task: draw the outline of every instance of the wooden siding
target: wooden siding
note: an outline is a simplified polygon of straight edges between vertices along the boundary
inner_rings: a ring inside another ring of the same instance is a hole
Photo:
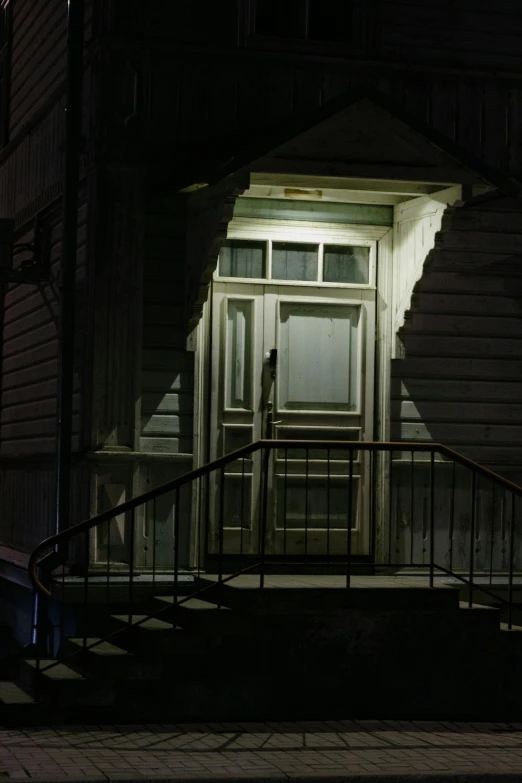
[[[392,398],[392,439],[431,440],[452,446],[479,462],[507,470],[520,464],[520,444],[522,440],[522,371],[519,360],[522,349],[522,325],[520,302],[522,287],[520,244],[522,237],[522,209],[519,203],[505,198],[497,198],[448,210],[442,221],[442,229],[426,261],[423,275],[416,285],[409,312],[400,334],[405,350],[405,359],[393,361]]]
[[[2,459],[0,463],[0,496],[2,500],[0,519],[0,540],[5,544],[29,552],[42,540],[55,532],[56,469],[54,458],[32,458],[26,455],[22,460]],[[78,463],[73,466],[72,475],[72,494],[74,501],[71,512],[71,525],[89,517],[87,465]]]
[[[59,0],[48,0],[44,3],[34,0],[28,0],[24,2],[13,1],[13,15],[9,133],[10,140],[15,140],[27,127],[34,116],[51,102],[56,101],[63,116],[65,105],[66,48],[67,44],[67,4]],[[85,0],[85,37],[87,41],[91,38],[93,30],[92,24],[93,16],[92,0]],[[46,155],[52,150],[46,150]]]
[[[142,324],[142,240],[144,232],[141,184],[139,175],[133,169],[102,169],[97,174],[91,192],[93,213],[92,300],[90,315],[92,319],[91,343],[92,361],[92,424],[91,447],[95,449],[120,447],[135,450],[136,408],[139,397],[138,380],[138,369]]]
[[[30,118],[32,114],[44,105],[64,77],[66,64],[67,18],[67,5],[59,0],[49,0],[45,3],[34,0],[30,2],[15,2],[13,16],[13,37],[11,83],[10,122],[10,137],[15,137]]]
[[[193,450],[193,419],[194,367],[193,354],[185,349],[185,204],[181,201],[170,205],[151,205],[147,225],[143,294],[143,336],[141,414],[141,450],[145,452],[158,452],[191,454]]]
[[[443,0],[427,3],[420,3],[415,0],[379,0],[376,13],[379,29],[375,44],[380,54],[409,62],[465,66],[493,67],[498,69],[519,70],[522,64],[522,52],[520,46],[522,31],[522,8],[509,0],[493,4],[484,0],[480,2]]]
[[[393,329],[395,333],[403,324],[405,311],[409,309],[413,287],[422,275],[425,258],[434,245],[436,233],[440,230],[442,218],[447,205],[456,201],[461,195],[461,187],[453,187],[429,196],[416,198],[394,207],[393,252]]]
[[[59,308],[58,291],[61,260],[61,211],[59,204],[50,212],[49,220],[52,227],[51,280],[40,285],[10,285],[5,293],[3,319],[3,356],[1,381],[0,428],[0,451],[4,454],[39,454],[53,451],[55,447]],[[77,286],[78,296],[76,316],[77,335],[74,410],[73,451],[80,449],[80,422],[85,381],[86,297],[87,274],[85,261],[86,241],[86,205],[84,192],[79,211],[79,224],[77,266]],[[17,241],[32,242],[33,230],[28,228],[18,234]]]
[[[218,56],[210,61],[202,53],[197,63],[189,53],[183,62],[162,52],[153,52],[150,66],[145,67],[148,99],[139,110],[147,138],[160,154],[160,143],[166,144],[161,151],[163,162],[171,156],[174,141],[185,146],[180,158],[186,167],[186,156],[195,155],[200,159],[202,150],[225,159],[243,149],[253,137],[259,139],[291,119],[305,116],[350,89],[364,83],[381,92],[414,118],[426,123],[488,165],[501,171],[522,174],[522,138],[518,130],[522,114],[522,81],[514,78],[497,78],[468,74],[449,74],[408,70],[395,70],[375,64],[355,68],[352,63],[304,63],[287,59],[270,65],[261,57],[238,58],[236,66]]]

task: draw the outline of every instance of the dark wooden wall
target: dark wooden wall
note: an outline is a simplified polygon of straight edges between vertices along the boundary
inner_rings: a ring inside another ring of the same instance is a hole
[[[361,51],[344,56],[321,49],[282,52],[249,40],[244,27],[246,0],[142,3],[135,0],[95,0],[87,2],[83,173],[90,176],[101,163],[133,172],[112,180],[111,213],[116,222],[104,248],[93,249],[90,214],[97,214],[98,188],[84,190],[81,197],[78,266],[78,331],[74,450],[106,442],[132,449],[138,441],[145,451],[190,452],[192,435],[190,391],[193,382],[192,353],[185,351],[182,311],[191,311],[185,299],[182,217],[172,206],[158,214],[155,193],[144,196],[149,215],[145,251],[138,250],[132,233],[136,225],[127,209],[137,180],[176,182],[179,171],[221,162],[253,139],[293,118],[305,117],[347,89],[367,83],[489,165],[512,175],[522,175],[522,54],[519,46],[522,10],[509,0],[490,3],[485,0],[440,0],[429,4],[406,0],[376,0],[368,4],[370,32]],[[56,420],[57,282],[60,260],[60,221],[54,218],[53,280],[42,287],[10,286],[5,294],[0,443],[4,461],[0,538],[27,547],[51,529],[54,485],[48,457],[36,463],[34,455],[53,454]],[[14,0],[10,141],[0,153],[0,214],[15,219],[18,241],[31,241],[35,217],[59,204],[63,176],[66,27],[66,4],[61,0]],[[495,372],[513,373],[512,345],[503,333],[506,358],[497,361]],[[143,339],[132,383],[127,381],[140,329]],[[142,395],[141,425],[134,421],[133,407],[139,383]],[[503,409],[490,407],[487,420],[502,426]],[[34,456],[31,469],[20,466],[19,454]],[[77,494],[82,509],[88,505],[86,484]],[[97,368],[94,402],[89,367],[94,363]],[[126,364],[110,367],[110,356],[124,357]],[[125,399],[125,413],[118,407],[118,388]],[[411,336],[410,360],[420,338]],[[105,334],[104,359],[97,351]],[[128,292],[135,310],[123,301]],[[503,400],[491,400],[488,405],[505,405]],[[494,383],[492,368],[485,374]],[[460,318],[468,318],[464,305]]]
[[[184,298],[185,300],[185,243],[186,239],[185,200],[181,198],[163,204],[151,203],[147,217],[143,293],[143,327],[141,405],[141,450],[150,453],[158,452],[191,454],[193,449],[193,419],[194,353],[186,350]]]
[[[14,220],[16,242],[33,243],[36,220],[52,228],[51,278],[40,285],[4,285],[1,325],[3,335],[0,398],[0,541],[28,550],[55,529],[55,438],[56,434],[59,290],[61,259],[61,204],[65,135],[65,81],[67,4],[57,0],[42,3],[31,0],[13,0],[11,91],[8,144],[0,151],[0,213]],[[84,177],[79,195],[76,320],[77,327],[74,390],[73,450],[76,454],[85,448],[88,425],[86,417],[89,407],[88,342],[89,277],[87,271],[88,222],[89,218],[87,182]],[[88,516],[88,496],[89,478],[82,463],[76,463],[73,472],[74,503],[72,522]],[[84,94],[87,105],[91,80],[90,68],[85,67]],[[90,36],[92,3],[86,0],[86,36]],[[85,110],[83,126],[86,141],[90,115]]]
[[[522,270],[522,203],[508,198],[493,198],[459,208],[450,208],[444,217],[436,242],[425,263],[423,276],[416,286],[404,327],[399,331],[406,357],[393,361],[392,398],[392,440],[431,440],[451,446],[474,460],[510,474],[515,481],[520,480],[520,444],[522,440]]]
[[[220,13],[216,19],[215,3],[205,0],[187,6],[183,3],[134,4],[134,14],[117,2],[104,17],[109,34],[103,46],[112,74],[120,73],[126,86],[116,93],[104,118],[110,132],[146,138],[145,153],[153,159],[157,149],[163,164],[170,158],[186,163],[187,154],[205,158],[224,156],[241,148],[256,134],[260,136],[288,119],[306,115],[352,87],[366,83],[392,98],[398,105],[493,167],[522,175],[522,141],[519,129],[522,117],[522,92],[520,34],[522,26],[522,12],[511,2],[496,4],[443,0],[427,4],[409,0],[377,1],[366,4],[369,34],[361,51],[332,51],[328,46],[279,50],[269,40],[262,43],[249,38],[242,26],[248,0],[230,0],[220,5]],[[143,46],[144,35],[154,42],[150,50]],[[180,155],[179,144],[187,147]],[[105,90],[112,90],[108,79]]]

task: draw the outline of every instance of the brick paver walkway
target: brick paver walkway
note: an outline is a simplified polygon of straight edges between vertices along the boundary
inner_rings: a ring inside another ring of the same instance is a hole
[[[114,726],[47,727],[20,729],[0,729],[0,778],[36,781],[105,781],[190,780],[293,781],[318,779],[322,781],[355,778],[359,783],[374,776],[398,779],[403,775],[414,781],[429,775],[432,783],[437,780],[492,780],[501,776],[506,780],[522,780],[522,724],[476,724],[376,721],[346,722],[323,723]]]

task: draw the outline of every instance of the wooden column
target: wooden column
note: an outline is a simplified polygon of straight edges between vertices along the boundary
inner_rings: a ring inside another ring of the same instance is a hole
[[[137,420],[139,416],[141,335],[142,327],[143,208],[139,173],[133,170],[112,168],[101,171],[98,176],[97,189],[96,244],[92,320],[93,324],[92,391],[92,449],[137,450]]]

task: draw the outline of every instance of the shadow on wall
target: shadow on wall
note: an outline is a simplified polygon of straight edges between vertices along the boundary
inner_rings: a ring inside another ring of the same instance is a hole
[[[443,252],[435,252],[431,263],[416,286],[411,306],[399,335],[404,347],[404,358],[392,360],[392,440],[440,441],[474,460],[509,476],[513,481],[522,480],[522,373],[522,274],[519,256],[490,257],[481,253],[484,265],[465,269],[463,253],[460,268],[454,257],[451,267],[445,260]]]

